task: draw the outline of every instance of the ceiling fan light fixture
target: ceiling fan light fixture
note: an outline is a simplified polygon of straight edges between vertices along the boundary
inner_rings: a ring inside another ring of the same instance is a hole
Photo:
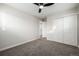
[[[42,9],[45,7],[42,5],[40,5],[39,8]]]
[[[38,13],[39,12],[40,14],[42,10],[45,6],[46,7],[53,5],[55,3],[33,3],[39,7]]]

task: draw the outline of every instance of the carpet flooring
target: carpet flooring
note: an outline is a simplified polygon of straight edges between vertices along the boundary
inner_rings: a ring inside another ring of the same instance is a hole
[[[22,45],[9,49],[8,49],[4,51],[0,52],[0,56],[79,56],[79,48],[72,46],[60,43],[52,41],[51,41],[44,39],[37,39],[39,40],[35,40]]]

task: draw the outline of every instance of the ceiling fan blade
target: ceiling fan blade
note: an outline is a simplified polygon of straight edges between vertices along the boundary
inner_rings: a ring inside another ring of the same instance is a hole
[[[43,5],[43,3],[38,3],[41,5]]]
[[[39,6],[39,3],[33,3],[38,6]]]
[[[45,6],[45,7],[53,5],[55,3],[48,3],[43,5]]]
[[[42,9],[39,8],[39,13],[41,13]]]

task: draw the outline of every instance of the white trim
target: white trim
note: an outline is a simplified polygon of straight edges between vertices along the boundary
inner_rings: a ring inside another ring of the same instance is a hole
[[[79,44],[77,47],[79,48]]]
[[[77,47],[79,48],[79,46],[75,45],[67,44],[63,42],[53,41],[55,42],[63,44],[72,46]],[[47,40],[52,41],[54,40],[47,39]]]
[[[2,51],[15,47],[26,43],[37,39],[32,39],[32,40],[21,42],[14,45],[13,45],[6,47],[0,49],[0,51]]]

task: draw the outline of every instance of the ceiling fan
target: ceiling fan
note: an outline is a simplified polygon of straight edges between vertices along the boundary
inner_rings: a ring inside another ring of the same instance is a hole
[[[37,12],[41,13],[42,9],[45,7],[47,7],[53,5],[55,3],[32,3],[34,4],[38,6],[39,6],[39,11]]]

